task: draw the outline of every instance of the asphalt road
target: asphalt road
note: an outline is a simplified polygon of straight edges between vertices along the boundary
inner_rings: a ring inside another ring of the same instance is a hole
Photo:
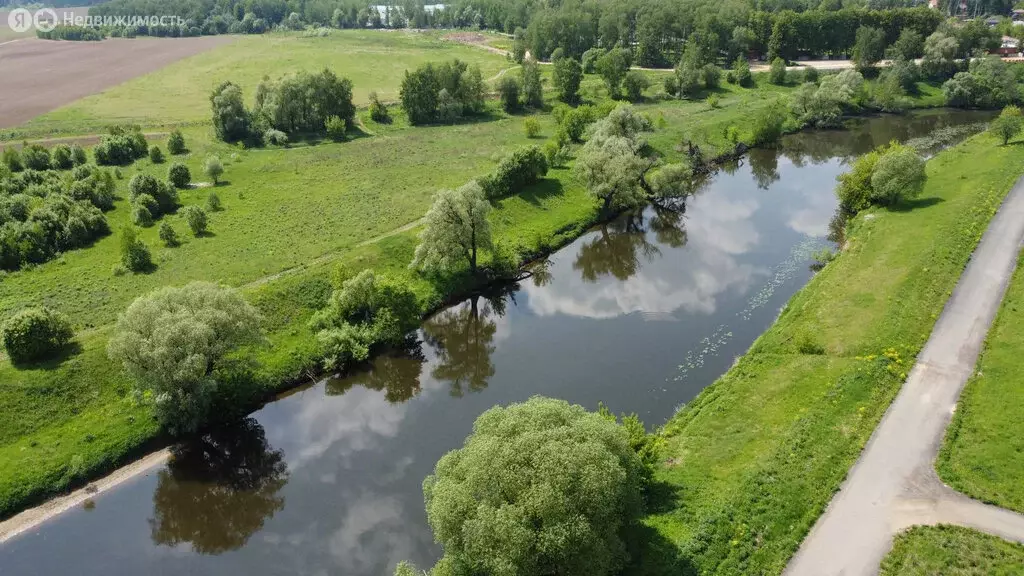
[[[970,527],[1024,543],[1024,515],[983,504],[958,493],[941,483],[934,470],[934,462],[961,391],[972,372],[989,327],[995,317],[1014,268],[1024,233],[1024,176],[1013,187],[982,238],[908,378],[842,486],[790,562],[784,574],[791,576],[857,576],[878,574],[880,561],[891,548],[894,534],[915,524],[956,524]]]

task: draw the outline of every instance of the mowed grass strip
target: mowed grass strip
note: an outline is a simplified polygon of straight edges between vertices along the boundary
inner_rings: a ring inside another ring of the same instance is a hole
[[[1024,576],[1024,546],[973,530],[955,526],[942,525],[934,527],[914,527],[899,535],[895,540],[893,549],[882,562],[880,576]]]
[[[846,250],[791,299],[777,321],[725,375],[682,410],[664,427],[664,462],[657,477],[674,498],[646,520],[677,556],[650,554],[638,573],[690,572],[705,574],[779,574],[832,496],[901,385],[993,213],[1018,176],[1024,148],[1001,145],[985,134],[935,156],[927,165],[929,179],[921,199],[897,210],[872,210],[859,216],[849,229]]]
[[[28,123],[21,132],[31,134],[77,129],[83,132],[100,131],[109,124],[130,122],[150,126],[208,122],[210,114],[209,94],[222,81],[231,80],[241,87],[250,106],[260,81],[266,76],[273,81],[286,74],[302,71],[315,72],[327,67],[353,82],[353,99],[356,106],[368,104],[368,94],[375,90],[383,101],[397,101],[404,72],[426,63],[455,58],[480,67],[485,80],[513,65],[500,55],[488,51],[443,40],[438,32],[334,30],[327,37],[302,37],[301,33],[275,33],[237,37],[229,44],[183,60],[41,116]]]
[[[975,373],[964,390],[937,462],[937,469],[944,482],[973,498],[1024,513],[1024,437],[1021,426],[1024,409],[1024,386],[1021,381],[1024,369],[1024,276],[1020,260],[994,325],[990,331]]]

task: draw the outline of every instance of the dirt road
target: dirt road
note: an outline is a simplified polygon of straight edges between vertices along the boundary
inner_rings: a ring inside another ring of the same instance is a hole
[[[1013,273],[1024,232],[1024,176],[1014,186],[982,238],[904,386],[882,420],[840,490],[803,543],[784,573],[789,576],[856,576],[878,574],[880,562],[891,547],[895,533],[913,525],[955,524],[974,528],[1012,540],[1024,542],[1024,515],[976,502],[940,483],[933,465],[961,391],[972,372],[988,330],[998,310],[1007,285]]]

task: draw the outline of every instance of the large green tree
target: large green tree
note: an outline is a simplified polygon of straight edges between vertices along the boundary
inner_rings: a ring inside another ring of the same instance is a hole
[[[444,547],[444,555],[435,568],[437,575],[493,574],[532,576],[542,574],[585,574],[589,576],[614,575],[629,559],[622,534],[642,513],[643,463],[631,446],[628,432],[607,418],[559,400],[536,397],[524,403],[490,409],[478,418],[464,446],[445,455],[424,483],[427,517],[437,541]]]
[[[466,264],[472,274],[477,271],[479,250],[490,249],[492,244],[490,226],[487,216],[491,208],[480,185],[475,180],[455,190],[442,190],[436,195],[432,206],[425,217],[426,222],[410,267],[422,270],[451,270]]]
[[[193,432],[208,421],[210,408],[217,399],[218,384],[213,374],[225,355],[238,346],[260,340],[260,315],[234,289],[207,282],[193,282],[181,287],[165,287],[136,299],[117,322],[115,333],[108,345],[109,356],[124,367],[135,379],[139,388],[153,396],[157,418],[169,433],[178,434]]]

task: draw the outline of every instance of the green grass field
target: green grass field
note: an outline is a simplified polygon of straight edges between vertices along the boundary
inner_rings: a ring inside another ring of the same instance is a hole
[[[882,563],[880,576],[1019,576],[1024,574],[1024,546],[972,530],[954,526],[916,527],[903,533],[896,538],[893,549]]]
[[[847,249],[792,298],[777,321],[727,373],[682,410],[664,427],[664,463],[657,477],[676,499],[646,521],[679,558],[662,558],[642,573],[678,573],[682,561],[697,573],[732,574],[778,574],[835,492],[906,376],[990,218],[1020,172],[1024,148],[1001,145],[985,134],[939,154],[927,164],[928,182],[916,206],[897,210],[871,210],[872,218],[858,217],[849,229]],[[822,354],[800,354],[800,350],[822,349]]]
[[[1024,411],[1024,389],[1021,385],[1021,375],[1024,371],[1024,357],[1020,354],[1024,347],[1024,268],[1019,263],[993,327],[990,331],[975,373],[963,392],[937,463],[938,474],[946,483],[974,498],[1024,513],[1024,438],[1021,434],[1021,415]]]
[[[237,36],[231,43],[175,63],[34,119],[18,132],[31,135],[57,131],[99,132],[108,124],[131,122],[150,127],[209,121],[209,94],[221,81],[230,80],[240,85],[250,103],[258,84],[265,75],[275,80],[283,75],[300,71],[316,71],[328,67],[354,82],[354,103],[364,105],[370,92],[375,90],[383,101],[396,101],[404,71],[429,62],[455,58],[480,66],[485,80],[513,65],[501,56],[484,50],[443,40],[438,32],[376,31],[334,31],[330,36],[305,38],[294,33]]]

